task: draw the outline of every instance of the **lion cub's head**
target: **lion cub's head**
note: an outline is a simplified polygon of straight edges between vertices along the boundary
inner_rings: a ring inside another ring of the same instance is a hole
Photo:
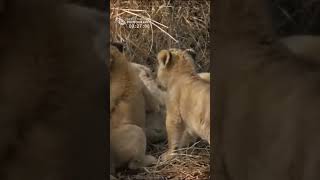
[[[194,51],[191,49],[182,50],[180,49],[172,48],[168,50],[162,50],[158,53],[157,57],[158,63],[158,68],[157,77],[158,81],[163,88],[167,88],[170,79],[178,77],[182,75],[192,75],[196,74],[194,63],[194,59],[195,55]]]

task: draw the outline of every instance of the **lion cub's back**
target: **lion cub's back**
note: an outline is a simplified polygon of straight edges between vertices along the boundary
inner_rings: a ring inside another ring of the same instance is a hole
[[[135,71],[132,67],[130,63],[126,63],[127,67],[122,71],[121,76],[125,76],[125,78],[120,78],[123,80],[120,84],[125,84],[122,89],[119,89],[119,91],[124,91],[119,103],[112,113],[112,126],[116,127],[122,124],[134,124],[142,128],[146,127],[145,126],[145,103],[142,91],[142,86],[143,86],[142,82],[139,78]]]
[[[203,137],[202,132],[207,131],[210,127],[210,83],[204,80],[199,79],[201,80],[196,80],[189,88],[185,88],[185,92],[182,92],[181,96],[180,105],[181,116],[189,128],[191,128],[190,130],[197,134],[201,137]]]

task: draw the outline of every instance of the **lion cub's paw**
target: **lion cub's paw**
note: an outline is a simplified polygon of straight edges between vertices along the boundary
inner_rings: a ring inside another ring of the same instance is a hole
[[[144,161],[144,166],[149,166],[153,165],[157,163],[157,159],[153,156],[149,155],[146,155]]]
[[[165,152],[165,153],[161,155],[161,161],[169,161],[173,159],[176,155],[177,154],[172,152],[172,151],[169,151]]]

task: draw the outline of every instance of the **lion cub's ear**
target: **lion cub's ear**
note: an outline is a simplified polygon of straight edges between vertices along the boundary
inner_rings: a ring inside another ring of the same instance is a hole
[[[158,53],[157,60],[158,58],[158,63],[163,66],[166,67],[167,67],[171,59],[171,55],[172,56],[170,52],[171,51],[166,50],[162,50]]]

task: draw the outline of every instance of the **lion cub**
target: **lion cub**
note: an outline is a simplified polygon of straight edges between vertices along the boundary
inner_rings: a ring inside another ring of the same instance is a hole
[[[150,102],[146,105],[147,111],[146,116],[146,134],[148,143],[157,143],[162,141],[166,139],[165,114],[165,101],[166,91],[162,90],[159,86],[158,83],[154,77],[150,68],[144,65],[131,62],[130,64],[135,68],[140,78],[146,87],[147,92],[148,90],[149,96],[144,97]],[[210,82],[210,73],[206,72],[201,72],[203,73],[198,73],[198,74],[201,78]],[[150,104],[153,104],[153,107],[160,105],[160,112],[147,110],[151,107]]]
[[[109,64],[110,74],[110,132],[111,134],[110,139],[111,153],[112,151],[111,160],[111,171],[124,166],[128,166],[130,169],[134,169],[153,164],[156,160],[153,156],[145,155],[146,149],[145,122],[145,100],[143,92],[143,84],[136,73],[127,60],[127,57],[121,52],[121,48],[111,43],[110,46],[110,60]]]
[[[189,50],[171,49],[167,50],[163,50],[159,52],[157,57],[159,66],[158,67],[157,77],[158,81],[167,91],[166,102],[166,125],[169,149],[162,157],[163,160],[167,160],[173,157],[173,153],[176,148],[180,148],[187,144],[192,137],[197,136],[209,142],[210,144],[210,82],[203,79],[196,73],[192,56],[189,52]]]

